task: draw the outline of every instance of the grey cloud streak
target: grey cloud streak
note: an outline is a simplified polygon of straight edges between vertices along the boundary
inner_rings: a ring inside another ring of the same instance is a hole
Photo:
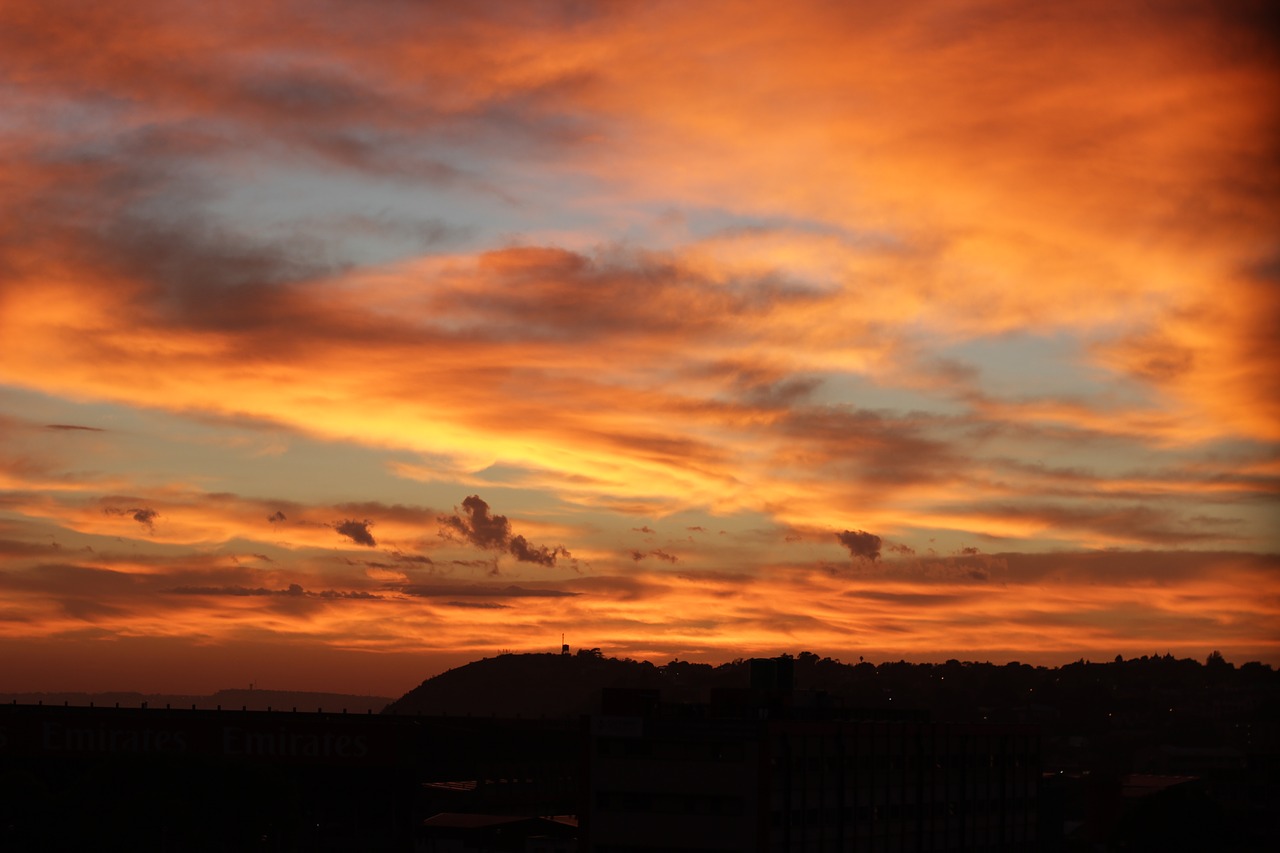
[[[653,549],[647,552],[633,549],[630,553],[632,560],[637,562],[650,557],[674,564],[678,561],[678,557],[660,549]]]
[[[472,585],[468,586],[411,584],[395,587],[398,591],[408,595],[430,598],[555,598],[580,596],[581,593],[552,588],[538,587],[524,587],[515,585],[497,586]]]
[[[201,596],[231,596],[238,597],[285,596],[297,598],[304,597],[322,599],[349,599],[376,600],[385,599],[384,595],[362,591],[346,591],[332,590],[310,591],[295,582],[286,588],[276,589],[261,587],[248,587],[236,585],[228,586],[181,586],[168,589],[163,591],[169,594]]]

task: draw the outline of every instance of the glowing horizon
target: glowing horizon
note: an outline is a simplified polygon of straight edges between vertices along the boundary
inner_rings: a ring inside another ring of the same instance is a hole
[[[271,674],[280,687],[397,694],[445,666],[506,650],[554,650],[560,637],[619,656],[710,661],[805,650],[841,658],[1058,661],[1161,653],[1280,664],[1280,358],[1279,67],[1262,12],[1248,3],[1142,8],[1096,1],[1048,8],[1007,2],[854,3],[383,4],[359,9],[313,0],[231,4],[197,12],[136,0],[107,7],[17,1],[0,18],[0,654],[18,689],[212,690]]]

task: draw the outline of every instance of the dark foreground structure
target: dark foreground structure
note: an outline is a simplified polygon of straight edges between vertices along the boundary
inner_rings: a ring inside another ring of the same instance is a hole
[[[951,709],[901,710],[885,690],[880,705],[858,709],[828,692],[792,689],[792,659],[749,661],[751,687],[598,688],[592,712],[540,718],[405,710],[381,714],[0,704],[0,851],[125,849],[143,851],[423,851],[427,853],[645,853],[651,851],[1004,851],[1273,850],[1280,841],[1280,752],[1267,683],[1249,691],[1214,685],[1194,693],[1161,691],[1162,717],[1151,719],[1145,698],[1073,688],[1061,695],[1091,699],[1078,709],[1058,704],[979,705],[968,701]],[[1084,665],[1060,671],[1061,677],[1097,674]],[[517,703],[524,694],[507,682],[507,695]]]
[[[423,822],[445,804],[472,810],[533,815],[572,812],[579,795],[581,723],[577,721],[399,717],[310,713],[0,705],[0,851],[124,849],[144,851],[409,851],[422,846]],[[455,780],[466,797],[442,803],[430,791]]]
[[[1041,776],[1038,729],[1025,725],[934,724],[918,713],[861,712],[823,707],[814,696],[760,688],[716,691],[708,705],[663,706],[655,694],[617,691],[605,695],[605,714],[591,720],[588,797],[582,824],[584,849],[601,853],[637,853],[641,851],[944,850],[1025,851],[1038,850],[1037,793]]]
[[[664,706],[646,692],[620,691],[605,700],[612,712],[582,720],[485,719],[262,712],[14,706],[0,706],[0,848],[13,851],[96,849],[106,845],[139,850],[397,850],[803,850],[807,849],[1034,850],[1039,745],[1033,728],[939,726],[915,719],[837,719],[806,709],[771,706],[749,691],[713,704]]]

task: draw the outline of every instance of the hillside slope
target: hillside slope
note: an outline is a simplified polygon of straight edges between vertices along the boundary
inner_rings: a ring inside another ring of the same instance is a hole
[[[610,658],[585,650],[575,655],[539,654],[505,654],[477,661],[432,677],[385,708],[385,714],[434,714],[490,716],[574,716],[598,710],[601,689],[612,687],[660,689],[668,700],[705,698],[706,690],[714,686],[746,686],[746,667],[740,663],[715,666],[675,661],[660,667],[646,661]]]

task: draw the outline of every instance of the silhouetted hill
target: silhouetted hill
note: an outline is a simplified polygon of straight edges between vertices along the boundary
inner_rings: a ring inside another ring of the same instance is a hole
[[[575,655],[541,654],[505,654],[477,661],[445,672],[427,680],[388,706],[385,713],[496,716],[573,716],[598,711],[601,689],[615,687],[659,689],[669,702],[705,698],[705,692],[712,686],[746,686],[747,668],[741,661],[717,666],[676,661],[658,667],[649,662],[604,657],[594,650],[583,650]]]
[[[1192,746],[1227,743],[1233,723],[1271,720],[1280,710],[1280,673],[1256,661],[1236,667],[1215,654],[1205,663],[1165,655],[1097,663],[1081,660],[1059,668],[952,661],[940,664],[895,662],[847,664],[804,651],[792,659],[795,690],[826,694],[828,703],[856,709],[924,709],[937,721],[1039,722],[1048,734],[1098,734],[1140,730],[1159,735],[1163,742]],[[666,702],[705,701],[713,688],[750,686],[750,663],[740,660],[716,666],[677,661],[664,664],[604,657],[595,650],[581,650],[576,655],[506,654],[477,661],[433,677],[386,707],[386,713],[500,716],[573,716],[598,710],[601,689],[621,687],[659,690]]]

